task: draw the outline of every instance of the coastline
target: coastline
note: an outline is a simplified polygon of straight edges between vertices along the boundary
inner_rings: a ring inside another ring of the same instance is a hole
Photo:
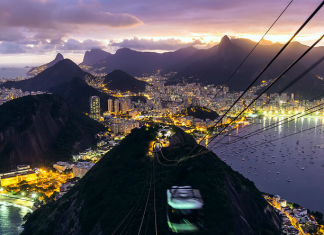
[[[22,199],[16,198],[0,195],[0,204],[7,204],[15,206],[28,208],[30,211],[31,212],[35,210],[36,209],[33,205],[33,202],[28,200],[24,200]]]

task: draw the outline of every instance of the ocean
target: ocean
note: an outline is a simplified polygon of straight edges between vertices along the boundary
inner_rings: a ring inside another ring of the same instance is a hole
[[[28,212],[32,212],[32,210],[26,207],[15,205],[7,202],[1,201],[0,202],[0,234],[3,235],[16,235],[18,234],[22,231],[18,229],[20,228],[20,227],[23,222],[23,218]]]
[[[260,191],[280,196],[290,202],[296,203],[313,211],[319,211],[324,213],[324,189],[323,185],[324,177],[324,118],[305,118],[297,119],[285,124],[282,122],[283,118],[273,118],[269,117],[259,121],[255,124],[241,128],[232,132],[231,135],[222,140],[220,143],[237,140],[239,137],[256,130],[265,128],[265,127],[281,120],[281,125],[277,127],[250,137],[222,147],[218,144],[212,147],[213,142],[209,144],[212,150],[223,160],[235,170],[239,172],[244,176],[254,182],[256,186]],[[221,140],[218,137],[215,141]]]
[[[7,67],[4,65],[0,65],[0,79],[5,78],[17,78],[18,76],[23,77],[27,77],[27,75],[26,73],[31,69],[29,68],[19,67],[15,67],[11,66]]]

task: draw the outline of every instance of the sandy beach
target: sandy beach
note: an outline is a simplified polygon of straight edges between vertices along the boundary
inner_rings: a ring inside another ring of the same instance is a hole
[[[28,200],[21,199],[15,198],[5,196],[1,196],[0,194],[0,203],[8,203],[13,204],[19,206],[26,207],[33,210],[36,208],[34,207],[33,206],[33,202]]]

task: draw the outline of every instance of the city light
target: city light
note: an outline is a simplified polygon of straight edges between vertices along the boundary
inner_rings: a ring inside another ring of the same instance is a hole
[[[31,196],[31,198],[34,198],[34,200],[37,196],[36,192],[35,194],[34,192]]]

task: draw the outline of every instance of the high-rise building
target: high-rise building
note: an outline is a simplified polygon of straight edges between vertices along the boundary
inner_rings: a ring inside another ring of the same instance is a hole
[[[91,96],[90,99],[90,118],[97,120],[101,119],[100,118],[100,98],[97,96]]]
[[[128,106],[126,101],[122,101],[120,104],[120,109],[122,110],[120,110],[122,114],[126,114],[127,112]]]
[[[119,102],[116,98],[116,100],[114,100],[114,110],[115,114],[119,113]]]
[[[129,109],[133,108],[130,106],[132,106],[131,103],[131,99],[130,98],[126,99],[126,100],[128,108]]]
[[[113,112],[113,100],[112,99],[108,99],[108,111],[109,113]]]

